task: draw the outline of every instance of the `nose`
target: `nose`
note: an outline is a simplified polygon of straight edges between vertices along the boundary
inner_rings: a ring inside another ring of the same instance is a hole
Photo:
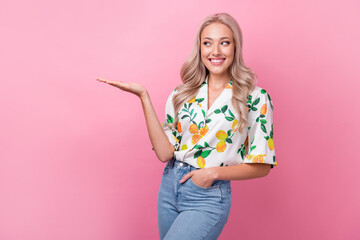
[[[219,47],[216,43],[214,46],[213,53],[214,56],[219,56],[221,54],[220,45]]]

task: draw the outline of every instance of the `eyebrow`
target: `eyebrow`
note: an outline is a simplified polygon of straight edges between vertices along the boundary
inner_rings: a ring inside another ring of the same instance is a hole
[[[230,41],[230,38],[228,37],[221,37],[220,40],[225,39],[229,39]],[[203,38],[206,39],[212,40],[212,38],[208,37]]]

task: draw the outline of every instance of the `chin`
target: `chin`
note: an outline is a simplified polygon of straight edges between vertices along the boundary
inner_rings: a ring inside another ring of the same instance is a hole
[[[209,73],[215,75],[222,75],[226,73],[225,69],[224,71],[213,71],[208,69]]]

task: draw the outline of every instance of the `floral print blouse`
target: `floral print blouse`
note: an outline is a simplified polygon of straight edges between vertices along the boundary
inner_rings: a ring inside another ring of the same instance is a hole
[[[168,97],[165,109],[165,117],[162,127],[170,142],[175,147],[174,157],[176,160],[183,161],[197,168],[204,168],[236,165],[242,163],[262,163],[271,164],[272,167],[277,165],[275,154],[273,135],[273,108],[272,101],[269,94],[266,90],[256,86],[248,97],[247,106],[249,112],[248,117],[249,122],[248,127],[239,132],[235,125],[238,123],[238,116],[231,102],[232,94],[232,80],[230,80],[227,86],[214,102],[208,110],[208,101],[208,75],[200,88],[195,98],[185,102],[178,113],[179,123],[173,128],[170,124],[174,122],[174,110],[172,102],[173,95],[177,93],[175,88]]]

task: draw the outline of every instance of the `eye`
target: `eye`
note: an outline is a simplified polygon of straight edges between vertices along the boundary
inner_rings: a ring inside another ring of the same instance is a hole
[[[221,43],[227,43],[228,46],[230,43],[229,41],[225,41]]]
[[[206,44],[210,42],[204,42],[203,45],[208,45]]]

